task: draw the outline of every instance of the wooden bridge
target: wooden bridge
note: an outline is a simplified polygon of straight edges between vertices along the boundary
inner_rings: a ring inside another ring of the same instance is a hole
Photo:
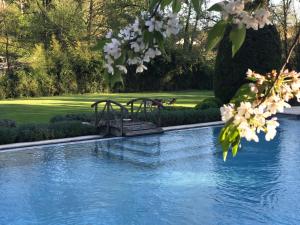
[[[99,130],[100,134],[107,136],[133,136],[149,134],[153,134],[162,133],[163,129],[160,127],[161,123],[161,119],[160,112],[163,107],[162,103],[158,101],[152,99],[146,98],[139,98],[129,101],[125,106],[115,101],[111,100],[102,100],[98,101],[90,106],[95,109],[95,125]],[[150,122],[150,115],[153,122]],[[129,110],[126,108],[129,107]]]

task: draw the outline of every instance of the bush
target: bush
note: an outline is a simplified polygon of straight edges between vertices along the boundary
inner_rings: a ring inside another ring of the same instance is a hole
[[[77,121],[70,121],[68,122],[59,122],[51,124],[25,124],[20,126],[16,128],[12,128],[0,127],[0,144],[5,144],[21,142],[37,141],[44,140],[72,137],[97,134],[97,130],[94,126],[83,124]]]
[[[172,111],[182,110],[186,110],[191,109],[190,107],[178,106],[164,106],[163,110]]]
[[[222,105],[222,101],[220,99],[213,97],[209,97],[211,98],[207,98],[202,101],[203,102],[198,103],[195,107],[196,110],[202,110],[212,108],[220,108]]]
[[[6,119],[1,119],[0,122],[0,127],[4,127],[9,128],[16,127],[16,122],[12,120]]]
[[[23,142],[36,141],[52,139],[53,137],[50,133],[48,129],[47,124],[24,124],[17,128],[17,133],[16,142]]]
[[[17,130],[16,128],[12,128],[2,127],[0,125],[0,144],[6,144],[15,143],[16,141],[17,134]]]
[[[97,134],[97,131],[95,127],[90,125],[82,124],[81,122],[75,121],[72,121],[68,122],[59,122],[51,124],[50,124],[48,129],[53,136],[53,138],[59,138],[74,137],[79,136],[92,135]]]
[[[51,118],[50,121],[52,123],[60,122],[65,121],[74,121],[89,122],[93,121],[95,116],[94,113],[83,113],[81,114],[74,114],[58,115]]]
[[[220,110],[211,108],[210,109],[202,110],[189,109],[181,110],[176,110],[172,111],[168,110],[163,110],[160,112],[161,118],[161,126],[171,126],[189,124],[207,122],[215,121],[219,121],[220,119]],[[158,116],[157,112],[153,112],[148,114],[147,119],[148,120],[156,124],[158,124],[158,119],[157,121]],[[141,113],[138,117],[139,119],[144,120],[144,117]]]
[[[233,59],[232,56],[231,43],[229,39],[229,33],[230,29],[228,29],[226,34],[220,44],[216,60],[214,80],[214,88],[215,96],[222,100],[225,103],[229,102],[241,85],[247,82],[246,79],[246,72],[249,68],[263,74],[274,69],[279,69],[281,62],[281,43],[279,34],[275,26],[265,26],[265,27],[256,31],[252,29],[248,29],[246,39],[243,45]]]

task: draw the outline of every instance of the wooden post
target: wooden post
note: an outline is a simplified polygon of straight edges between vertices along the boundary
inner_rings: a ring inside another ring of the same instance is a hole
[[[133,101],[131,104],[131,120],[133,120]]]
[[[158,106],[158,125],[160,128],[161,124],[161,111],[160,113],[161,108],[162,107]]]
[[[109,115],[110,109],[110,103],[108,100],[106,104],[107,104],[107,119],[108,117],[107,124],[107,134],[110,134],[110,120],[109,116],[111,115]]]
[[[99,121],[98,114],[98,104],[96,104],[95,107],[95,126],[98,127],[99,123],[99,122],[98,119]]]
[[[146,122],[146,116],[147,118],[146,113],[146,100],[143,100],[144,108],[144,116]]]
[[[124,112],[122,107],[121,110],[121,136],[123,136],[123,112]]]

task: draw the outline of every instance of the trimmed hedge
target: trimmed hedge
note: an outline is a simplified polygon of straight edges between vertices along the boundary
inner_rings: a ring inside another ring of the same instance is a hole
[[[161,113],[161,126],[172,126],[199,123],[217,121],[221,119],[220,115],[220,111],[219,108],[211,108],[209,109],[204,110],[188,109],[176,110],[172,111],[162,110]],[[154,112],[147,115],[147,121],[150,121],[157,124],[158,122],[157,118],[157,114],[158,113]],[[144,118],[143,114],[141,114],[137,117],[142,120],[144,119]]]
[[[0,127],[8,127],[6,128],[16,127],[16,122],[13,120],[5,119],[1,119],[0,122]]]
[[[7,144],[11,143],[24,142],[46,140],[71,137],[97,134],[96,128],[92,126],[83,124],[77,121],[69,121],[67,122],[60,122],[49,124],[25,124],[20,126],[16,128],[6,128],[0,127],[0,144]]]
[[[220,108],[222,105],[222,101],[220,99],[213,97],[209,97],[211,98],[207,98],[202,101],[203,102],[198,103],[195,107],[196,110],[202,110],[212,108]]]
[[[57,115],[55,116],[50,119],[50,122],[53,123],[65,121],[73,121],[90,122],[94,120],[95,113],[82,113],[80,114],[75,114]]]
[[[71,114],[73,115],[56,116],[51,119],[52,123],[48,124],[26,124],[15,127],[0,127],[0,145],[20,142],[24,142],[46,140],[80,136],[97,134],[97,129],[93,126],[81,123],[84,121],[89,122],[94,120],[94,114]],[[207,122],[216,121],[220,120],[220,112],[218,108],[211,108],[203,110],[189,109],[183,108],[176,110],[172,110],[169,108],[161,111],[161,126],[171,126],[189,124]],[[158,124],[157,116],[157,112],[148,113],[146,120]],[[145,119],[143,113],[137,115],[138,119],[143,120]]]
[[[165,107],[161,112],[161,126],[171,126],[188,124],[206,122],[216,121],[220,120],[220,113],[219,106],[215,107],[210,106],[212,107],[204,109],[203,110],[183,107],[179,108],[175,107]],[[94,121],[94,114],[71,114],[63,116],[56,116],[51,119],[52,124],[58,123],[55,121],[69,121],[71,117],[73,120],[90,122]],[[154,123],[158,124],[157,116],[157,112],[147,113],[147,118],[145,119],[143,113],[136,115],[137,119],[142,120],[146,120]]]

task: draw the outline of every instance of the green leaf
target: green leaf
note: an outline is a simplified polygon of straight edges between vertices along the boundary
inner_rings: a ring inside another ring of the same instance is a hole
[[[208,36],[207,50],[212,50],[222,39],[224,35],[226,29],[227,23],[228,25],[227,21],[221,20],[209,31]]]
[[[181,4],[179,0],[173,0],[172,8],[173,12],[174,13],[178,13],[179,12],[181,8]]]
[[[173,0],[163,0],[161,3],[161,8],[162,10],[167,6],[171,4]]]
[[[162,32],[154,31],[154,38],[159,41],[163,41],[164,39],[163,35],[160,33]]]
[[[246,33],[246,28],[243,24],[241,28],[237,27],[233,28],[230,33],[230,35],[229,37],[232,43],[232,56],[234,56],[240,48],[244,42],[245,41]]]
[[[192,0],[192,4],[196,12],[199,13],[200,11],[200,6],[202,2],[202,0]]]
[[[153,42],[153,33],[152,33],[147,30],[145,32],[144,30],[143,36],[144,42],[147,44],[149,44]]]
[[[153,0],[150,2],[149,9],[150,13],[155,7],[157,3],[158,4],[160,0]]]
[[[223,151],[223,159],[225,163],[227,157],[228,151]]]
[[[162,54],[166,55],[165,46],[164,48],[164,43],[163,39],[159,39],[157,40],[159,48],[162,53]]]
[[[207,10],[210,11],[215,11],[219,12],[223,11],[223,10],[222,6],[218,3],[217,3],[213,5]]]
[[[231,100],[230,102],[236,104],[236,105],[239,104],[244,101],[251,101],[255,99],[256,98],[255,93],[251,91],[249,84],[250,83],[245,83],[247,84],[242,85],[237,91],[234,96]]]
[[[238,151],[240,143],[240,137],[239,137],[235,139],[237,140],[232,144],[232,151],[233,157],[235,157]]]

